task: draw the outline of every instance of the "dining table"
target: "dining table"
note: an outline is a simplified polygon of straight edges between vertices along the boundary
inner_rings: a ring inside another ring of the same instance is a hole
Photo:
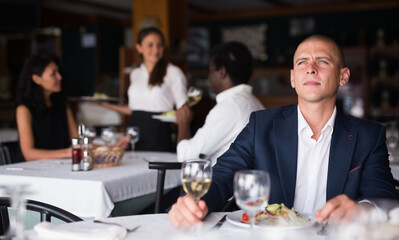
[[[44,202],[59,207],[83,218],[92,218],[97,219],[109,217],[114,208],[117,203],[146,196],[155,192],[157,183],[157,171],[148,169],[148,163],[151,161],[164,162],[177,162],[176,153],[158,152],[125,151],[120,163],[118,166],[102,168],[95,168],[90,171],[72,171],[71,168],[72,159],[46,159],[19,163],[0,166],[0,185],[7,185],[20,184],[27,185],[27,191],[24,195],[24,198]],[[181,185],[180,170],[170,170],[166,172],[164,187],[167,190]]]
[[[144,239],[149,240],[162,240],[166,239],[181,240],[199,239],[204,240],[212,240],[227,239],[231,240],[254,239],[291,239],[322,240],[327,239],[327,233],[321,231],[323,225],[314,222],[303,227],[265,227],[256,227],[251,230],[247,224],[241,224],[233,222],[229,217],[237,213],[235,212],[213,212],[208,215],[200,225],[184,231],[173,227],[165,213],[159,214],[135,215],[103,219],[103,221],[120,224],[122,227],[131,228],[139,227],[133,232],[128,232],[124,240]],[[109,225],[90,221],[83,221],[65,224],[59,227],[64,229],[66,224],[71,231],[74,229],[90,229],[101,226],[106,227]],[[30,240],[43,240],[48,239],[34,230],[30,230],[26,232]],[[226,214],[227,220],[218,224],[218,223]]]

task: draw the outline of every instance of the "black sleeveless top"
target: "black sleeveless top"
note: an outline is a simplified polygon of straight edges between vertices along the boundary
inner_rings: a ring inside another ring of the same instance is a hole
[[[35,148],[44,149],[60,149],[69,147],[71,140],[69,136],[69,131],[67,119],[66,108],[64,107],[51,107],[40,110],[29,108],[32,116],[32,126],[35,145]]]

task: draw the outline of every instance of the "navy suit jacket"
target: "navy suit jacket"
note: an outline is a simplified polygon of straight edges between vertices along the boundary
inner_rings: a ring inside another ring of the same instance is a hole
[[[204,197],[210,211],[219,211],[233,194],[233,179],[235,171],[245,169],[260,169],[269,172],[271,180],[271,189],[269,203],[282,203],[291,208],[294,202],[297,171],[298,123],[297,105],[283,107],[258,111],[251,114],[249,122],[224,154],[218,158],[217,163],[213,169],[213,181],[210,189]],[[387,147],[385,143],[386,137],[385,128],[379,124],[347,115],[337,111],[330,148],[326,196],[326,201],[340,194],[345,194],[353,200],[359,200],[365,198],[398,198],[389,164]]]

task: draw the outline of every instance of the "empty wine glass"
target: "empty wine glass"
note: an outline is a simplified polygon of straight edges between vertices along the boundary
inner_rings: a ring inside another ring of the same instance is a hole
[[[126,132],[126,134],[130,136],[130,141],[129,139],[131,146],[131,150],[134,151],[135,149],[135,144],[138,142],[140,135],[139,127],[135,126],[130,126],[132,127],[127,127]]]
[[[199,102],[202,98],[202,90],[198,88],[192,86],[190,87],[189,87],[187,95],[187,101],[190,107],[193,106]]]
[[[251,230],[255,224],[255,218],[257,213],[264,210],[268,203],[270,188],[270,178],[268,173],[264,171],[260,170],[243,170],[235,173],[234,178],[234,194],[237,205],[248,215]]]
[[[93,142],[96,136],[96,133],[95,128],[91,127],[85,127],[84,132],[84,136],[89,138],[91,143],[92,142]]]
[[[101,137],[107,147],[111,146],[115,140],[116,130],[114,127],[106,127],[108,128],[103,128],[101,133]]]
[[[202,196],[206,194],[210,187],[212,179],[212,165],[210,159],[193,159],[191,160],[187,160],[182,163],[181,174],[183,188],[186,193],[191,195],[194,198],[195,202],[198,202]]]
[[[392,121],[384,123],[384,124],[386,128],[386,142],[388,150],[389,156],[389,160],[392,162],[398,162],[399,155],[399,129],[397,126],[397,122],[393,121]]]
[[[10,225],[7,233],[6,234],[5,239],[22,240],[26,239],[24,233],[24,219],[26,208],[26,201],[25,196],[28,192],[28,185],[22,184],[15,184],[11,185],[4,185],[0,186],[0,191],[2,189],[3,195],[10,197],[11,207],[12,211],[10,211]]]

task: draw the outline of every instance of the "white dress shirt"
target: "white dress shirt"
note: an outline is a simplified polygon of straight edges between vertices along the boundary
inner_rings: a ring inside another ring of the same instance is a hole
[[[213,166],[216,162],[216,159],[228,149],[230,145],[245,126],[249,120],[250,113],[264,108],[257,98],[252,93],[252,87],[246,84],[242,84],[226,90],[220,93],[216,97],[217,104],[211,110],[207,116],[204,124],[191,139],[180,141],[177,147],[177,156],[179,161],[183,161],[187,159],[197,158],[201,152],[211,159]]]
[[[167,67],[167,71],[164,79],[164,83],[160,86],[148,86],[149,78],[149,74],[144,64],[142,64],[131,72],[130,79],[130,85],[128,90],[129,106],[132,110],[138,110],[152,112],[165,112],[173,110],[174,106],[178,109],[186,102],[187,94],[187,81],[185,76],[181,70],[176,66],[169,63]]]
[[[296,184],[294,204],[294,209],[300,212],[311,214],[320,209],[326,204],[326,193],[328,169],[328,165],[332,133],[333,131],[336,114],[336,108],[334,108],[333,114],[323,128],[320,136],[317,141],[312,138],[313,133],[298,107],[298,150],[297,169]]]

